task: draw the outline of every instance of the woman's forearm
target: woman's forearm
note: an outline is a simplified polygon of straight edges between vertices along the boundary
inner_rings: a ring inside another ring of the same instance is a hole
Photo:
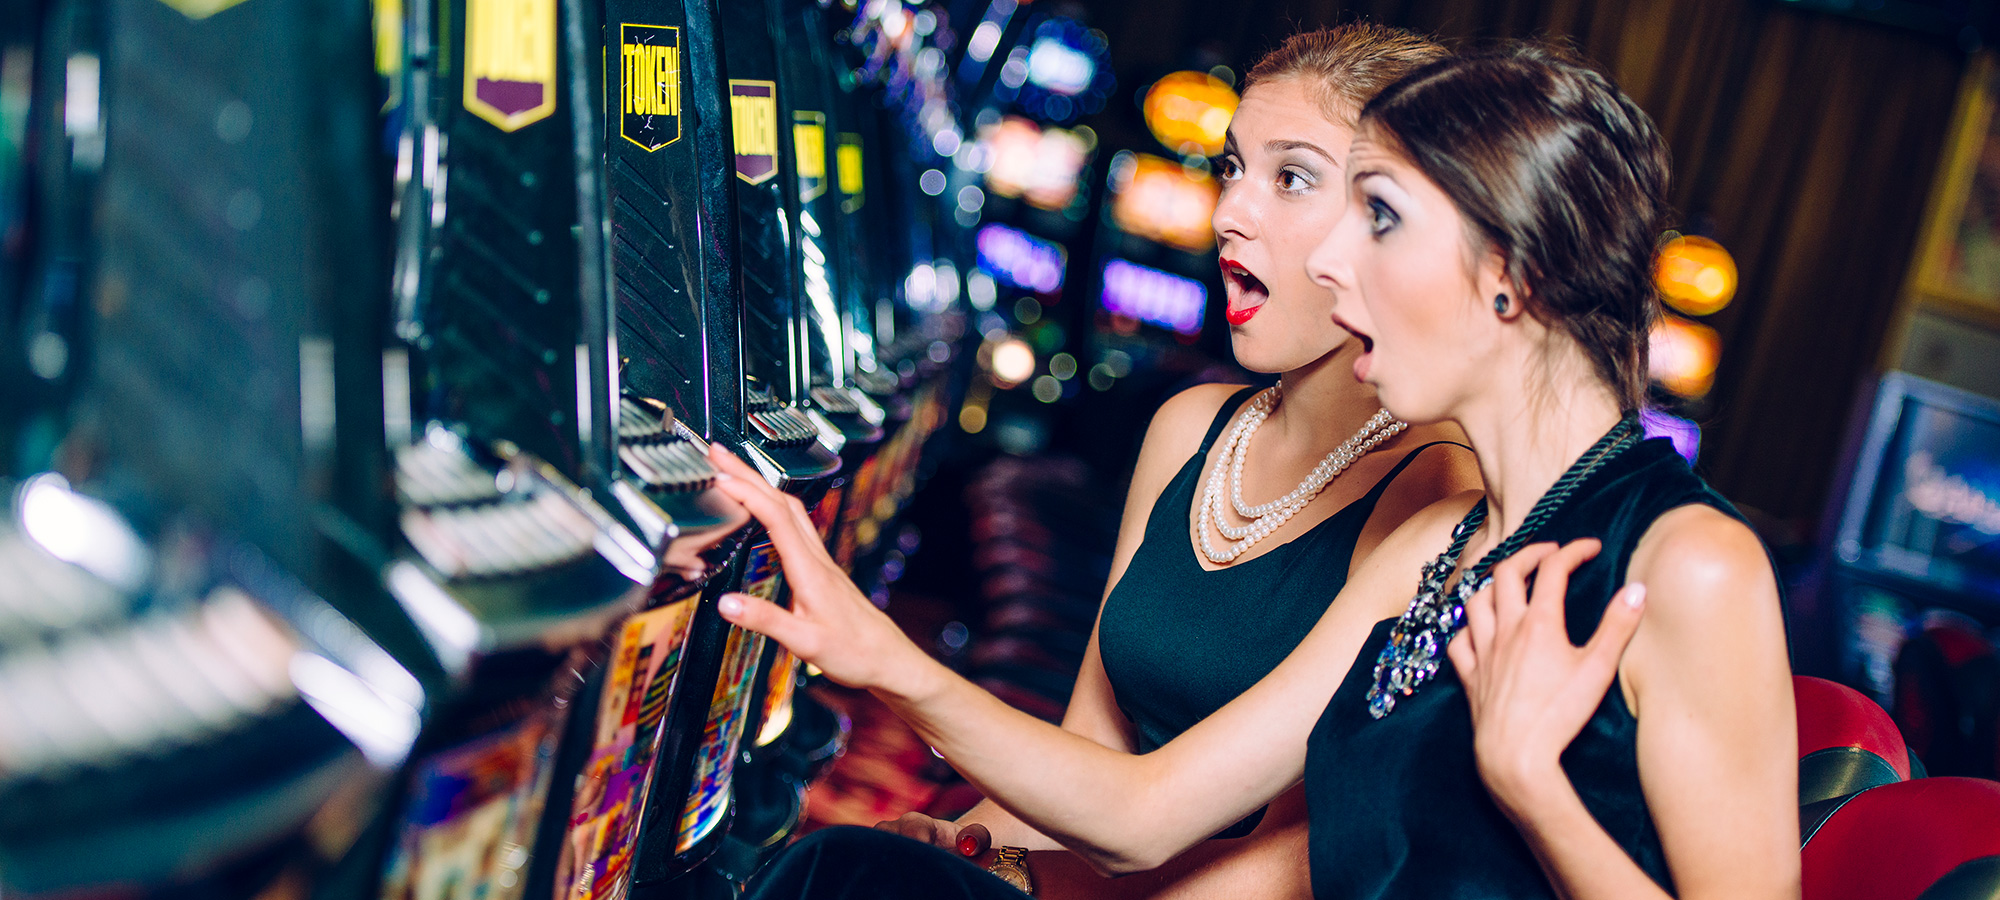
[[[1063,850],[1062,846],[990,799],[983,799],[954,822],[961,827],[977,824],[987,828],[993,846],[1010,846],[1033,850]]]
[[[1514,792],[1522,798],[1514,803],[1500,802],[1502,809],[1515,822],[1559,896],[1569,900],[1671,900],[1671,896],[1656,884],[1605,831],[1584,805],[1559,765],[1552,770],[1530,778]]]
[[[1203,817],[1162,808],[1161,775],[1154,759],[1119,752],[1016,710],[939,664],[898,680],[896,687],[875,689],[878,696],[977,789],[1020,821],[1084,857],[1103,872],[1127,872],[1148,869],[1205,836]]]

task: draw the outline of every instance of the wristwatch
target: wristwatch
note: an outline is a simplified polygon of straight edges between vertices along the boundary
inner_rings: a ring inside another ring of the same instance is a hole
[[[1027,850],[1021,847],[1005,846],[996,850],[992,861],[987,870],[1003,881],[1025,894],[1032,896],[1033,887],[1027,864]]]

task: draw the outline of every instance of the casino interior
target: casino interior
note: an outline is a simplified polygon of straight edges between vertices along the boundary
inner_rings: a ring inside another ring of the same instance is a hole
[[[1364,17],[1468,46],[1511,36],[1563,40],[1605,69],[1658,123],[1673,153],[1676,230],[1662,235],[1653,272],[1667,312],[1653,332],[1646,421],[1752,520],[1782,578],[1797,693],[1806,899],[2000,897],[2000,14],[1975,0],[1289,0],[1228,5],[1164,0],[0,0],[0,649],[0,896],[461,899],[730,897],[791,839],[828,825],[964,812],[980,795],[868,694],[843,688],[717,611],[724,592],[788,597],[764,530],[717,488],[708,447],[726,446],[807,507],[831,556],[924,647],[1016,708],[1060,719],[1099,608],[1139,441],[1163,399],[1193,384],[1252,380],[1233,360],[1210,219],[1219,191],[1215,163],[1247,66],[1291,31]]]

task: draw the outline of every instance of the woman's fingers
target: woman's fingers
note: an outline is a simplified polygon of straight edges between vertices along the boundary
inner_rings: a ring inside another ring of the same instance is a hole
[[[1491,585],[1481,592],[1491,594],[1495,632],[1503,636],[1512,634],[1525,614],[1528,602],[1528,578],[1534,569],[1558,549],[1558,545],[1552,542],[1541,542],[1526,546],[1494,566],[1491,572]]]
[[[1447,645],[1447,655],[1457,672],[1469,696],[1475,695],[1479,688],[1479,676],[1478,657],[1469,635],[1462,633],[1453,638]],[[1476,728],[1479,703],[1471,703]]]
[[[711,444],[710,458],[722,473],[731,477],[717,480],[717,488],[746,507],[766,529],[796,590],[809,593],[818,586],[818,563],[832,564],[817,533],[798,498],[773,489],[747,464],[719,444]]]
[[[1627,585],[1614,595],[1607,607],[1596,632],[1584,648],[1586,662],[1607,685],[1643,618],[1646,590],[1643,584],[1634,582]]]
[[[970,858],[977,857],[987,852],[992,847],[992,837],[987,827],[982,824],[973,823],[959,829],[955,841],[955,850],[963,856]]]
[[[1568,579],[1577,568],[1597,555],[1601,548],[1601,542],[1593,538],[1583,538],[1566,544],[1543,558],[1536,567],[1532,601],[1529,605],[1545,622],[1552,623],[1559,628],[1563,628]]]
[[[801,660],[817,663],[820,649],[816,629],[790,611],[766,600],[746,594],[733,592],[724,594],[718,600],[718,610],[726,620],[738,626],[776,640]]]
[[[1493,592],[1490,586],[1474,593],[1464,604],[1465,624],[1463,630],[1469,639],[1466,651],[1476,658],[1483,656],[1491,650],[1496,633],[1496,625]]]

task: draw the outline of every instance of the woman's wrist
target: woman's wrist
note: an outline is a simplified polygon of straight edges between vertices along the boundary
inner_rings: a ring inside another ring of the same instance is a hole
[[[1581,801],[1567,775],[1556,758],[1544,761],[1515,761],[1509,765],[1480,765],[1482,778],[1496,803],[1509,818],[1524,828],[1531,827],[1541,820],[1562,815]]]

